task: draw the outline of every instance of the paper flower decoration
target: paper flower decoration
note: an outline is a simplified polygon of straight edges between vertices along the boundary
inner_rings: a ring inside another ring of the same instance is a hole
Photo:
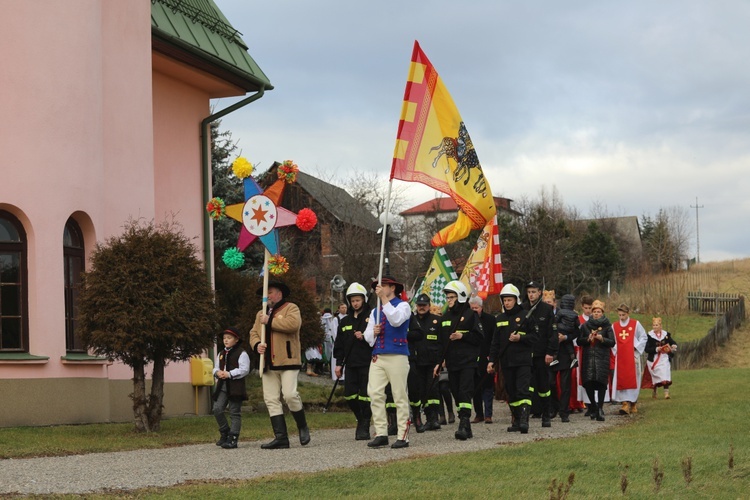
[[[206,204],[206,209],[210,217],[214,220],[220,220],[226,216],[226,205],[223,199],[218,197],[214,197]]]
[[[296,180],[297,174],[299,171],[298,166],[291,160],[286,160],[279,166],[277,172],[278,178],[284,180],[288,184],[294,183]]]
[[[276,255],[269,258],[268,265],[269,272],[274,276],[278,276],[286,273],[289,269],[289,264],[286,258],[280,255]]]
[[[244,263],[245,258],[243,253],[236,248],[229,248],[223,253],[222,259],[226,266],[231,269],[237,269],[241,267]]]
[[[284,274],[289,268],[289,262],[279,254],[279,228],[296,225],[303,231],[310,231],[317,223],[317,217],[311,209],[302,209],[298,214],[279,206],[286,185],[295,182],[299,169],[290,159],[277,167],[278,179],[264,191],[252,177],[247,177],[243,180],[245,199],[244,203],[230,205],[226,207],[226,215],[242,224],[236,248],[226,252],[222,258],[227,266],[235,269],[242,266],[244,262],[243,251],[258,238],[263,243],[269,255],[269,273],[274,274]],[[238,157],[233,168],[241,161]],[[235,168],[235,174],[239,176]]]
[[[240,179],[244,179],[248,177],[252,174],[254,167],[246,158],[242,157],[238,157],[232,164],[232,170],[236,177]]]
[[[303,208],[298,212],[297,217],[296,224],[299,229],[305,232],[307,232],[313,229],[317,223],[317,217],[314,211],[308,208]]]

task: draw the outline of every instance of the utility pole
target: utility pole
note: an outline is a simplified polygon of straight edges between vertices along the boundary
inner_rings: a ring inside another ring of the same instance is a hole
[[[696,214],[696,238],[697,252],[696,263],[700,263],[700,250],[699,227],[699,217],[698,210],[705,207],[702,205],[698,205],[698,197],[696,197],[696,206],[690,206],[691,208],[695,208]]]

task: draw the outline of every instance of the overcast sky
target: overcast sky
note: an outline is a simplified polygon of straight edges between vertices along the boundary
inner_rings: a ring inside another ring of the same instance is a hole
[[[231,131],[247,159],[266,168],[275,160],[293,159],[303,171],[324,178],[344,181],[356,170],[388,178],[413,42],[417,39],[443,80],[463,117],[494,195],[518,200],[555,187],[566,205],[574,206],[586,217],[595,204],[605,205],[612,215],[655,215],[661,207],[684,207],[694,229],[696,197],[700,206],[700,261],[750,257],[750,198],[750,3],[744,0],[603,2],[599,1],[510,1],[502,0],[357,2],[348,0],[288,1],[215,0],[234,27],[242,33],[250,53],[276,87],[260,100],[222,119],[222,129]],[[416,204],[432,198],[436,193],[418,184],[402,183]],[[224,98],[215,103],[218,111],[235,101]],[[694,233],[690,253],[696,255]]]

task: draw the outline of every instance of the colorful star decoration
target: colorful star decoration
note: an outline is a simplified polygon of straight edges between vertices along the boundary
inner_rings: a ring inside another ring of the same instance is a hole
[[[297,166],[287,159],[279,168],[278,179],[264,191],[249,174],[243,180],[244,186],[245,202],[226,206],[225,215],[242,223],[236,250],[230,248],[223,257],[224,262],[231,268],[241,267],[244,262],[243,251],[258,238],[279,265],[273,266],[274,274],[280,274],[288,270],[288,262],[278,253],[279,245],[279,237],[277,228],[296,225],[304,231],[309,231],[317,224],[317,218],[312,210],[302,209],[298,214],[279,206],[286,185],[296,181]],[[207,209],[211,215],[210,208],[216,204],[211,201]]]

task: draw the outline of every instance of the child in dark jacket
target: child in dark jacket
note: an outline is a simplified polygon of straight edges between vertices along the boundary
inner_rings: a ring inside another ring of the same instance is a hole
[[[227,328],[222,335],[223,348],[218,351],[216,364],[212,372],[217,381],[213,396],[214,403],[213,413],[219,426],[220,438],[216,445],[226,449],[232,449],[237,448],[241,425],[241,410],[242,402],[248,399],[245,386],[245,378],[250,372],[250,359],[242,344],[239,332],[236,328]],[[228,423],[224,413],[228,405],[229,408],[231,427]]]

